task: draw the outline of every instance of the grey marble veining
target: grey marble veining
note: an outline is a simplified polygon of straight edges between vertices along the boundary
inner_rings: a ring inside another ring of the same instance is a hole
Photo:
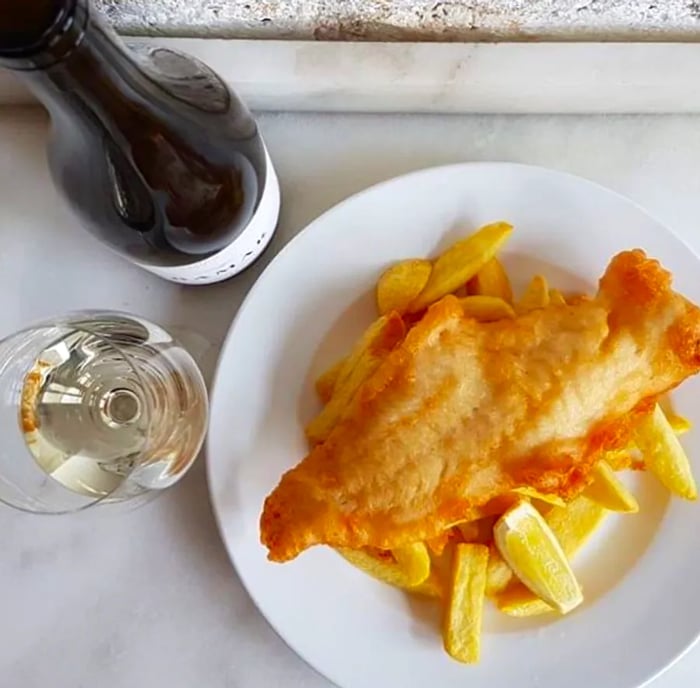
[[[310,39],[329,40],[419,41],[560,40],[692,40],[700,38],[700,0],[461,0],[447,1],[425,0],[95,0],[122,32],[133,34],[150,34],[185,36]]]

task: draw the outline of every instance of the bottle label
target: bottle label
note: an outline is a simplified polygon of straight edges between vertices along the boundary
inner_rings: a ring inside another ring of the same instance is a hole
[[[165,267],[152,265],[129,256],[131,261],[143,268],[163,278],[176,283],[192,285],[203,285],[223,281],[245,270],[262,254],[274,235],[278,222],[280,206],[280,192],[279,183],[270,158],[266,155],[268,171],[262,195],[256,211],[243,231],[230,245],[203,260],[180,266]]]

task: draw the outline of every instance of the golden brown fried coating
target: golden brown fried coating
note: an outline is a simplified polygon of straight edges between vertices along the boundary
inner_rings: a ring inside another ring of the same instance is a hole
[[[571,305],[554,305],[509,320],[482,324],[464,316],[456,298],[449,296],[434,305],[359,390],[329,438],[286,474],[265,503],[260,531],[272,561],[288,561],[310,546],[321,543],[352,548],[371,546],[386,549],[437,537],[476,508],[503,497],[512,488],[525,485],[569,499],[582,490],[601,451],[625,447],[640,416],[650,411],[657,397],[700,369],[700,309],[671,290],[671,275],[639,250],[624,252],[613,259],[601,280],[597,298]]]

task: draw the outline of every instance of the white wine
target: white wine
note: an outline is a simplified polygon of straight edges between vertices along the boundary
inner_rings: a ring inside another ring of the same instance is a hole
[[[72,327],[57,329],[56,336],[44,345],[23,381],[19,420],[26,445],[35,461],[46,474],[69,490],[96,499],[125,499],[147,491],[162,489],[176,482],[189,467],[200,449],[207,418],[207,399],[203,382],[189,355],[160,328],[132,317],[112,314],[72,323]]]

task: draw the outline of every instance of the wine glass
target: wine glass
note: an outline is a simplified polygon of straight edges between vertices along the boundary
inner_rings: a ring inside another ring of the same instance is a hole
[[[0,502],[30,512],[48,514],[68,513],[101,504],[144,498],[175,484],[187,471],[201,450],[208,418],[207,390],[201,374],[190,354],[162,328],[137,316],[111,311],[83,311],[29,327],[0,341],[0,427],[3,439],[0,455]]]

